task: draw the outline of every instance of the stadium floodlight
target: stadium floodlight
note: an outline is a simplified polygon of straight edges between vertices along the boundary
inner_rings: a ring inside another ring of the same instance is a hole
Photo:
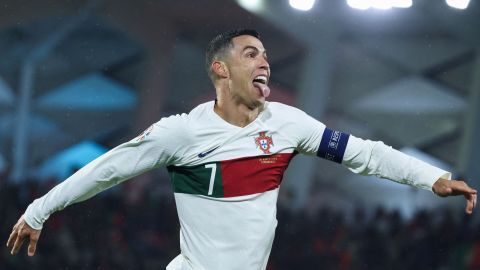
[[[381,9],[388,9],[392,8],[392,4],[390,0],[371,0],[371,2],[370,4],[372,8]]]
[[[289,0],[289,2],[290,6],[294,8],[299,10],[306,11],[310,10],[313,6],[315,2],[315,0]]]
[[[408,8],[412,6],[412,0],[347,0],[347,4],[351,7],[357,9],[365,10],[371,8],[380,9],[387,10],[385,9],[396,8]]]
[[[264,0],[237,0],[237,3],[242,7],[247,10],[251,12],[256,13],[263,11],[264,7]]]
[[[399,8],[408,8],[412,6],[412,0],[390,0],[392,7]]]
[[[446,0],[446,3],[451,7],[459,9],[466,9],[468,7],[470,0]]]
[[[347,4],[351,7],[357,9],[365,10],[370,8],[371,6],[371,1],[369,0],[347,0]]]

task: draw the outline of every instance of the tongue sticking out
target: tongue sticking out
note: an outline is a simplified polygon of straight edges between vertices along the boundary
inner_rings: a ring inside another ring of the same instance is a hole
[[[260,91],[263,97],[268,97],[270,93],[270,90],[268,86],[264,84],[258,82],[254,82],[253,85],[259,89],[260,89]]]

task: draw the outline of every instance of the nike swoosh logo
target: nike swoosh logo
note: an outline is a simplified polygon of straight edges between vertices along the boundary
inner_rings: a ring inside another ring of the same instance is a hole
[[[216,147],[211,149],[207,151],[199,153],[198,156],[200,158],[202,158],[206,156],[211,153],[218,148],[220,147],[218,146]]]

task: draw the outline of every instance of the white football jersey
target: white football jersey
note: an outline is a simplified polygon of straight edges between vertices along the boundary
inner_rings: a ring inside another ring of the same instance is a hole
[[[276,216],[276,205],[279,187],[290,160],[298,153],[318,156],[343,164],[354,172],[369,175],[374,175],[426,189],[430,189],[438,177],[449,178],[449,173],[401,153],[382,143],[359,139],[348,134],[328,129],[323,124],[296,108],[275,102],[266,102],[264,109],[253,122],[243,128],[229,124],[213,111],[215,102],[211,101],[198,106],[189,113],[163,118],[134,139],[119,146],[93,161],[29,206],[25,214],[26,223],[39,230],[50,214],[72,204],[86,199],[107,188],[148,170],[166,165],[171,178],[181,227],[180,234],[181,254],[168,265],[167,270],[265,270],[271,248],[277,223]]]

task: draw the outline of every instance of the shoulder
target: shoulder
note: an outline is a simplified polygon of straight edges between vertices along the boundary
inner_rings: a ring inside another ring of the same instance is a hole
[[[288,114],[295,114],[293,115],[305,114],[305,112],[300,109],[293,106],[292,106],[278,102],[268,102],[267,107],[270,110],[275,113]]]
[[[214,101],[210,101],[205,103],[200,104],[191,110],[187,115],[187,120],[192,122],[196,122],[204,120],[207,116],[209,110],[212,110],[214,105]]]
[[[302,112],[301,110],[293,106],[288,105],[283,103],[277,102],[266,102],[266,105],[268,109],[275,110],[282,110],[295,111]]]
[[[305,113],[305,112],[298,108],[292,106],[277,102],[268,102],[266,108],[267,111],[270,112],[275,119],[290,120],[296,122],[305,118],[309,116]]]
[[[167,130],[172,131],[181,130],[187,120],[188,115],[184,113],[180,114],[172,115],[164,117],[163,117],[157,122],[152,125],[152,128],[155,129]]]
[[[322,131],[322,133],[325,126],[323,123],[316,119],[312,117],[302,110],[298,108],[277,102],[269,102],[267,107],[267,111],[269,111],[272,116],[273,122],[278,122],[283,129],[291,127],[290,134],[298,134],[302,136],[307,136],[313,132]]]
[[[187,143],[191,140],[194,135],[196,129],[208,120],[206,115],[210,101],[199,105],[193,109],[188,113],[176,114],[161,118],[158,122],[154,123],[151,128],[156,135],[165,138],[170,138],[174,137]]]
[[[205,117],[205,113],[210,102],[208,102],[199,105],[192,109],[189,113],[185,113],[177,114],[166,117],[161,118],[158,122],[153,125],[163,126],[172,128],[181,129],[182,131],[187,130],[187,127],[189,127],[189,124],[195,123]]]

